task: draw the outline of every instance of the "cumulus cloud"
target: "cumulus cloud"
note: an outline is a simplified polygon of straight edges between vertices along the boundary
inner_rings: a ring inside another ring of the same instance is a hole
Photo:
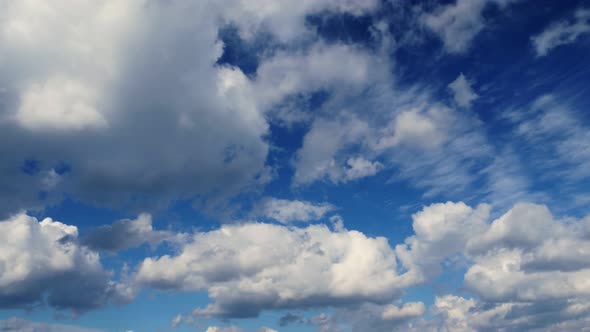
[[[463,288],[478,298],[472,299],[450,295],[437,298],[433,311],[444,318],[441,322],[446,330],[522,330],[538,328],[557,330],[566,326],[580,326],[586,319],[590,308],[586,304],[590,293],[587,283],[589,268],[588,251],[590,247],[587,217],[579,220],[562,221],[554,217],[546,206],[518,202],[508,212],[488,223],[489,207],[483,206],[473,209],[460,202],[430,205],[414,216],[414,229],[417,234],[407,240],[405,245],[396,247],[396,252],[403,264],[411,270],[417,269],[427,281],[442,272],[432,267],[443,265],[448,261],[461,262],[461,266],[466,266]]]
[[[286,224],[294,222],[308,222],[322,219],[327,213],[332,211],[336,208],[328,203],[320,203],[318,204],[306,201],[294,200],[289,200],[273,198],[264,198],[254,210],[254,214],[258,216],[273,219],[281,223]]]
[[[474,92],[469,81],[465,77],[462,72],[453,82],[451,82],[448,86],[452,93],[456,104],[461,107],[466,108],[470,108],[473,101],[477,99],[478,95]]]
[[[0,307],[9,308],[30,308],[36,305],[46,303],[57,310],[71,310],[74,314],[100,307],[111,302],[123,302],[133,298],[134,290],[128,286],[111,281],[111,273],[103,269],[97,253],[77,243],[78,231],[76,227],[47,218],[41,221],[24,214],[20,214],[0,222],[0,292]]]
[[[294,312],[281,318],[281,325],[308,322],[325,331],[336,331],[342,324],[353,327],[353,331],[379,331],[397,328],[432,330],[443,328],[449,330],[522,329],[541,328],[556,329],[563,326],[581,326],[590,308],[584,304],[590,296],[586,281],[589,277],[590,217],[564,221],[554,217],[546,206],[519,202],[501,216],[490,221],[490,206],[483,204],[474,208],[462,203],[447,202],[428,205],[412,216],[414,234],[392,249],[384,238],[370,238],[359,232],[346,230],[332,231],[322,224],[298,228],[267,224],[228,225],[216,230],[197,234],[177,255],[148,258],[143,261],[135,277],[138,283],[161,289],[206,290],[213,302],[206,307],[195,309],[192,314],[197,317],[237,318],[257,316],[261,311],[276,309],[301,309],[328,306],[338,309],[333,315],[322,315],[307,319]],[[395,303],[403,291],[421,283],[429,283],[447,270],[455,267],[465,269],[463,289],[476,298],[462,297],[450,294],[438,296],[432,309],[437,321],[425,321],[420,318],[427,310],[421,302]]]
[[[581,8],[576,11],[571,19],[553,23],[540,33],[530,38],[531,39],[535,52],[538,57],[546,56],[551,50],[559,46],[570,44],[575,42],[581,36],[590,32],[590,9]]]
[[[87,202],[118,206],[137,205],[141,208],[160,206],[173,199],[200,199],[216,202],[265,183],[269,171],[265,164],[269,146],[265,138],[269,127],[264,113],[285,97],[340,86],[361,84],[369,74],[371,57],[365,52],[348,45],[328,45],[318,42],[294,52],[276,51],[261,59],[255,77],[249,78],[238,68],[216,64],[223,52],[223,43],[218,38],[220,29],[228,25],[235,26],[243,39],[263,33],[284,43],[301,42],[300,36],[313,42],[313,31],[304,23],[307,15],[329,11],[361,16],[378,8],[378,1],[316,1],[308,3],[283,2],[258,4],[248,1],[229,0],[200,2],[192,4],[133,1],[123,3],[112,1],[98,3],[57,1],[41,6],[33,1],[8,2],[2,5],[0,29],[0,84],[2,91],[0,110],[0,150],[4,156],[0,175],[1,199],[0,213],[9,214],[20,209],[34,209],[59,199],[65,194]],[[55,170],[62,163],[69,164],[71,172],[63,172],[49,189],[43,175]],[[37,160],[40,166],[40,174],[22,174],[21,165],[30,158]],[[20,142],[19,149],[12,148],[15,141]]]
[[[205,308],[195,308],[194,315],[200,316],[235,317],[255,317],[263,310],[285,308],[304,308],[318,306],[343,306],[367,302],[382,303],[387,302],[398,296],[399,290],[413,282],[410,278],[398,274],[395,254],[385,238],[372,238],[356,231],[331,231],[324,225],[316,225],[303,228],[296,228],[267,224],[245,224],[222,227],[218,230],[195,234],[193,242],[186,245],[178,255],[148,258],[143,261],[136,276],[137,282],[160,289],[207,290],[214,302]]]

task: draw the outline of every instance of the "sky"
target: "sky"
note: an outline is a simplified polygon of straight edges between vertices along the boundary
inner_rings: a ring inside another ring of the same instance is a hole
[[[590,2],[579,0],[411,0],[238,0],[20,1],[0,0],[0,332],[280,332],[485,331],[582,331],[590,326],[590,51]]]

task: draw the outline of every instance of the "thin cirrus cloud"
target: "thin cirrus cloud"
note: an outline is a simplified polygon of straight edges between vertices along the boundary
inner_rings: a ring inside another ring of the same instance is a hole
[[[567,20],[562,20],[554,23],[537,35],[531,37],[531,41],[537,57],[542,57],[547,55],[550,51],[559,46],[573,43],[584,35],[590,33],[590,9],[580,8],[575,11],[572,18],[568,18]]]

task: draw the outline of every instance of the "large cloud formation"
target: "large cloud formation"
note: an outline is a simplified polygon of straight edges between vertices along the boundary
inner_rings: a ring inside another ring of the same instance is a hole
[[[178,255],[147,258],[140,266],[136,279],[142,284],[163,289],[196,290],[207,290],[214,303],[206,308],[194,310],[196,315],[226,317],[252,317],[267,309],[292,308],[332,305],[343,306],[365,302],[386,303],[396,297],[401,289],[413,280],[398,274],[395,254],[385,238],[372,238],[356,231],[332,231],[324,225],[315,225],[304,228],[292,228],[276,225],[255,223],[234,226],[224,226],[218,230],[195,234],[193,239]]]
[[[265,3],[265,11],[256,10],[261,4],[248,1],[209,1],[194,3],[147,1],[78,2],[58,1],[41,4],[34,1],[1,1],[0,28],[0,148],[3,158],[0,175],[1,199],[0,214],[38,207],[65,194],[99,204],[153,206],[172,198],[227,197],[267,181],[268,173],[265,163],[269,147],[264,138],[269,129],[264,114],[269,106],[288,95],[337,83],[364,80],[363,54],[345,46],[319,46],[295,56],[279,54],[261,63],[255,83],[238,68],[216,64],[223,52],[223,43],[218,37],[220,29],[228,25],[234,25],[245,39],[262,31],[285,43],[306,34],[305,16],[324,11],[344,12],[360,15],[377,7],[377,1],[315,1],[300,5],[289,1],[273,4]],[[331,70],[324,68],[334,58],[340,59],[358,71]],[[305,84],[312,81],[317,82],[313,87]]]
[[[425,330],[517,330],[539,328],[558,329],[563,326],[582,326],[586,320],[590,306],[585,305],[590,295],[589,280],[590,218],[560,220],[554,217],[546,206],[519,202],[500,217],[490,220],[490,206],[484,204],[474,208],[462,203],[447,202],[430,205],[413,215],[414,234],[393,248],[382,238],[371,238],[357,231],[331,230],[322,224],[301,228],[255,223],[227,226],[212,231],[196,234],[177,255],[146,258],[140,266],[135,279],[140,284],[162,289],[193,291],[206,290],[213,301],[208,307],[194,309],[193,316],[232,318],[257,316],[261,311],[276,309],[305,309],[325,306],[339,308],[335,315],[317,323],[325,328],[346,322],[357,331],[379,331],[386,328],[421,327]],[[449,270],[465,269],[463,287],[473,298],[447,294],[439,295],[430,309],[436,320],[420,320],[426,309],[423,303],[398,303],[402,293],[413,286],[431,282]],[[284,324],[306,322],[300,314],[291,314]]]

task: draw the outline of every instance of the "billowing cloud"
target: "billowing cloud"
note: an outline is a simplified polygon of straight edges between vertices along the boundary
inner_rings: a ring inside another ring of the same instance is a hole
[[[58,310],[68,310],[77,313],[100,307],[111,302],[124,302],[133,298],[134,290],[128,286],[111,281],[111,273],[103,269],[97,253],[77,243],[78,231],[76,227],[47,218],[39,222],[34,218],[22,213],[0,222],[0,284],[0,307],[9,308],[28,308],[44,303]]]
[[[398,274],[395,254],[385,238],[372,238],[356,231],[333,232],[323,225],[309,226],[305,228],[296,228],[267,224],[243,224],[245,225],[224,226],[219,230],[195,234],[193,241],[185,246],[178,255],[149,258],[143,261],[136,276],[137,282],[157,288],[187,290],[207,290],[214,302],[205,308],[198,308],[193,313],[198,316],[237,317],[256,317],[262,310],[285,308],[304,308],[318,306],[343,306],[366,302],[385,303],[398,296],[400,289],[412,282],[411,278]]]
[[[581,8],[576,10],[572,18],[553,23],[540,33],[530,38],[531,39],[535,52],[538,57],[546,56],[551,50],[559,46],[573,43],[581,36],[590,32],[590,9]]]
[[[417,234],[407,240],[409,251],[406,246],[396,246],[396,252],[405,266],[418,270],[427,281],[442,272],[440,267],[453,262],[467,267],[463,288],[478,298],[472,299],[449,295],[436,298],[434,312],[441,315],[444,328],[450,330],[518,330],[538,328],[557,330],[566,326],[582,326],[589,313],[590,307],[586,305],[590,292],[587,284],[589,269],[588,251],[590,246],[588,217],[578,220],[563,221],[555,218],[546,206],[527,203],[516,204],[508,212],[488,223],[488,207],[483,206],[473,209],[461,203],[433,204],[414,216],[414,229]]]
[[[284,97],[349,84],[362,84],[369,74],[367,53],[349,46],[309,43],[310,47],[291,53],[278,51],[262,58],[254,79],[246,77],[239,68],[216,64],[223,52],[223,42],[218,39],[220,29],[228,25],[235,26],[244,39],[262,32],[285,43],[313,37],[314,33],[305,23],[306,15],[328,11],[361,16],[379,7],[378,1],[318,1],[302,4],[288,2],[256,4],[250,1],[202,1],[197,4],[167,3],[156,1],[110,1],[98,3],[58,1],[42,5],[29,1],[3,3],[0,27],[0,86],[2,93],[0,108],[0,150],[3,160],[0,176],[0,213],[8,214],[21,209],[39,208],[66,195],[88,202],[120,207],[134,205],[144,208],[161,206],[172,199],[193,199],[197,197],[213,202],[256,187],[269,178],[265,163],[269,147],[267,140],[268,124],[264,113]],[[37,162],[40,170],[33,174],[22,173],[22,166],[28,159]],[[47,174],[54,174],[52,184],[48,187]],[[19,142],[19,149],[14,149],[13,142]]]

